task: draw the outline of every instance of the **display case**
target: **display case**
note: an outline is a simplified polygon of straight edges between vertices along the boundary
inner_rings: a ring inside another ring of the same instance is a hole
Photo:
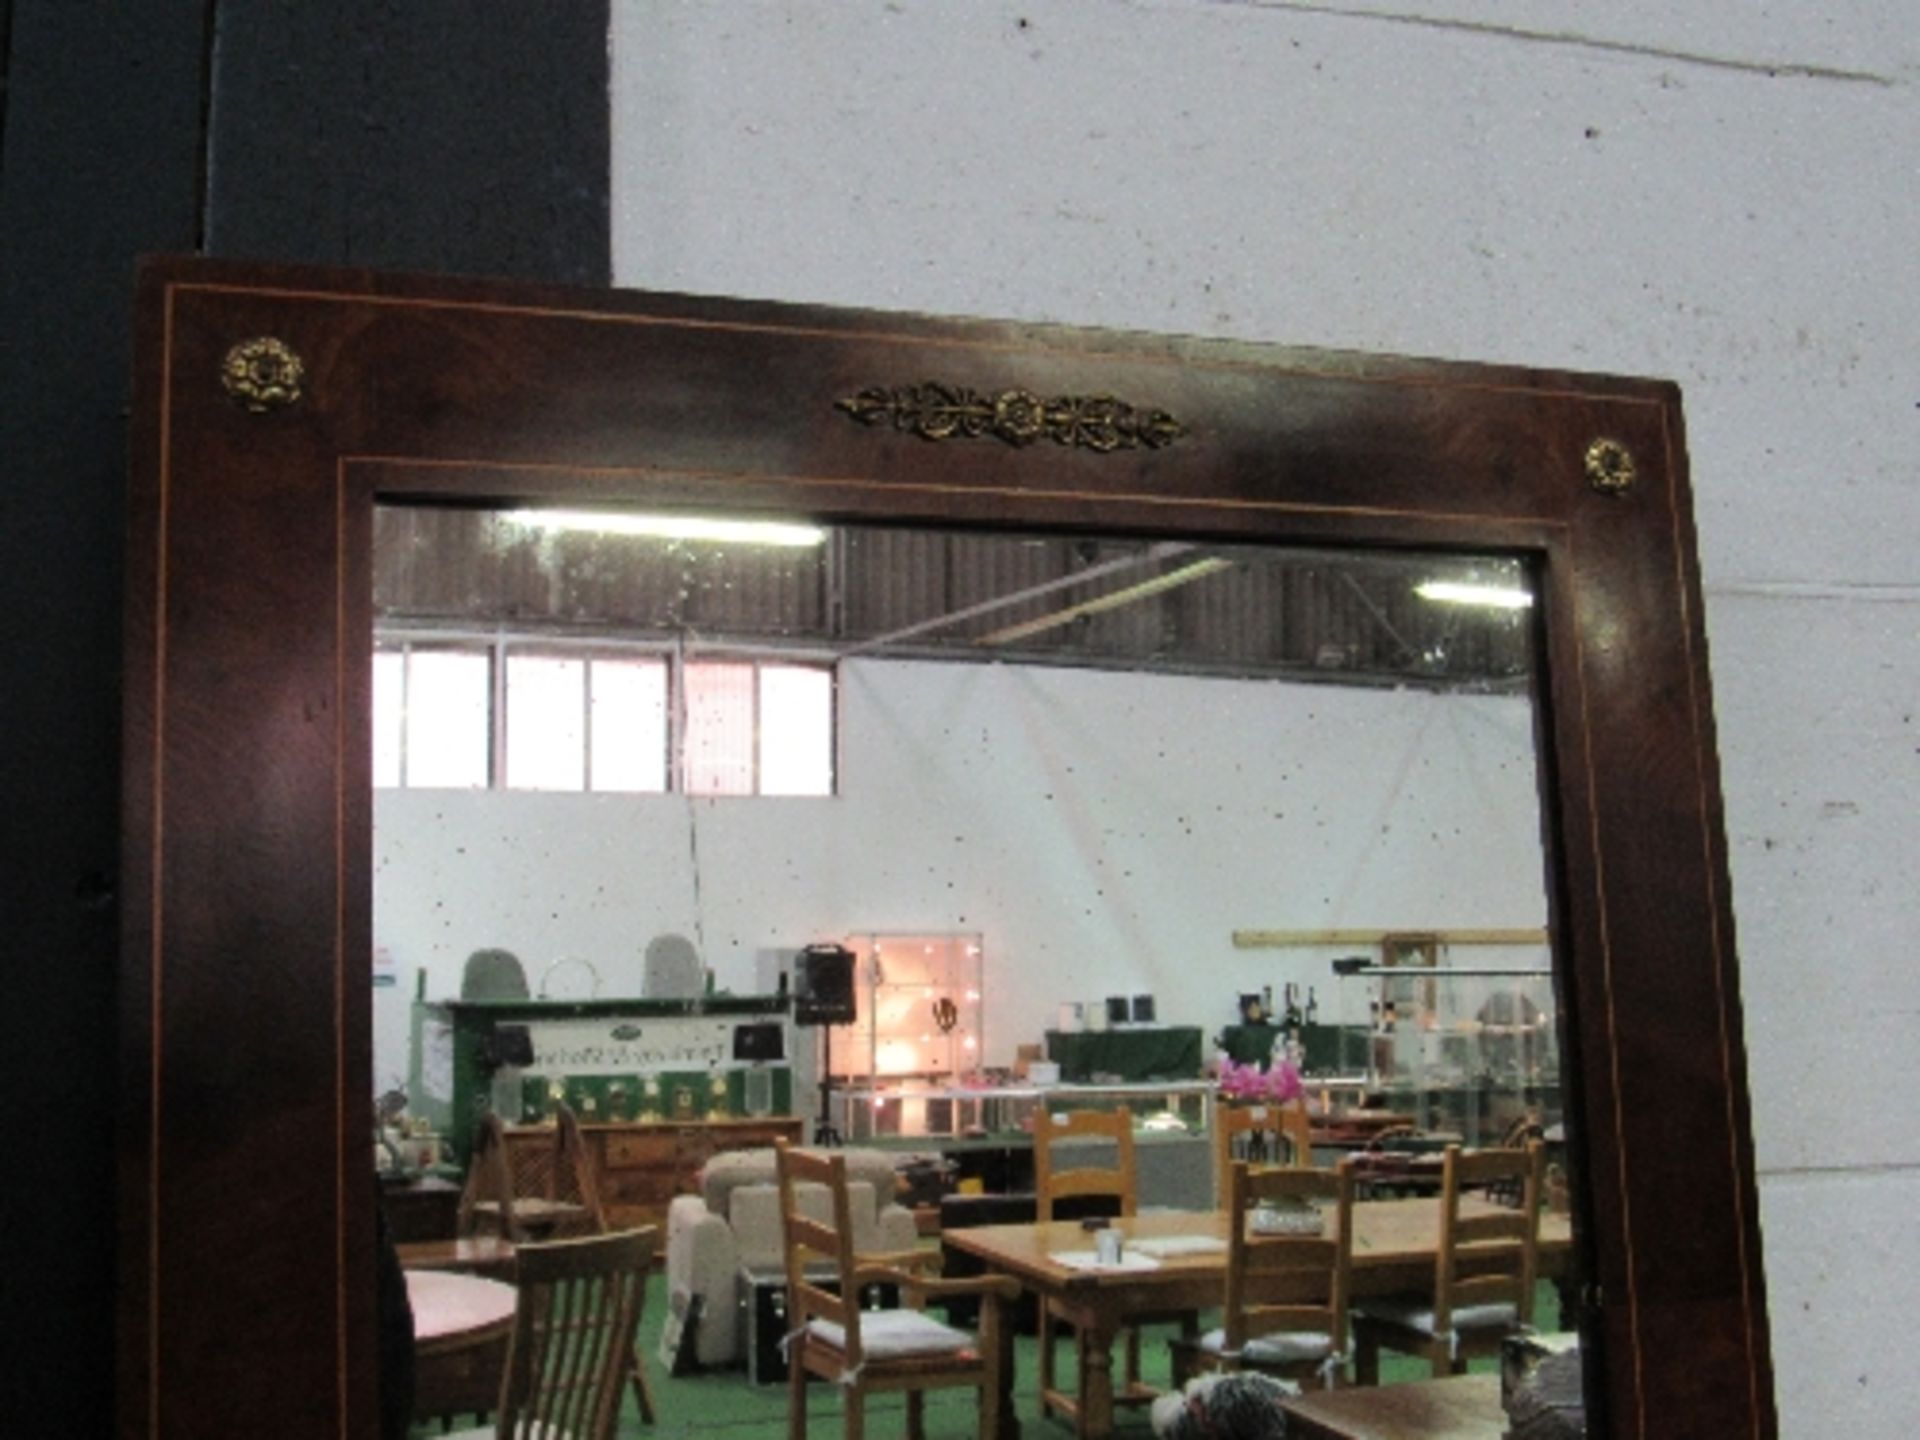
[[[982,935],[975,933],[866,933],[847,936],[846,943],[855,955],[856,1020],[831,1029],[831,1070],[840,1079],[878,1081],[917,1078],[932,1082],[951,1081],[978,1069],[984,1045],[984,976]]]
[[[1547,1127],[1561,1121],[1560,1062],[1553,978],[1547,967],[1448,965],[1437,948],[1394,956],[1411,963],[1349,967],[1337,978],[1342,1015],[1366,1017],[1364,1024],[1343,1026],[1342,1070],[1363,1077],[1373,1104],[1410,1115],[1419,1130],[1459,1136],[1468,1146],[1496,1143],[1520,1120]]]
[[[1127,1107],[1133,1114],[1137,1131],[1149,1134],[1208,1135],[1216,1086],[1203,1080],[1127,1084],[966,1087],[903,1083],[857,1084],[834,1092],[835,1124],[848,1144],[894,1141],[923,1141],[931,1148],[949,1148],[955,1142],[1003,1144],[1030,1139],[1034,1113],[1043,1105],[1053,1112]]]

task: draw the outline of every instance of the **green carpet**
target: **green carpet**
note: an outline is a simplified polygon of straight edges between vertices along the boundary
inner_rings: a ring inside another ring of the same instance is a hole
[[[768,1440],[785,1435],[787,1400],[785,1383],[754,1387],[743,1369],[715,1370],[680,1378],[669,1377],[657,1360],[657,1344],[666,1314],[664,1275],[655,1274],[649,1286],[641,1337],[660,1417],[654,1427],[641,1424],[629,1389],[619,1433],[622,1440],[710,1435],[720,1440]],[[1034,1440],[1070,1440],[1071,1430],[1062,1422],[1039,1419],[1037,1341],[1021,1336],[1015,1344],[1015,1402],[1024,1430]],[[926,1404],[927,1440],[959,1440],[977,1435],[976,1396],[970,1388],[928,1392]],[[1169,1382],[1171,1326],[1143,1328],[1142,1371],[1147,1382],[1162,1386]],[[817,1383],[809,1387],[809,1434],[827,1437],[839,1434],[839,1398],[833,1386]],[[868,1433],[878,1436],[904,1434],[904,1396],[893,1394],[868,1398]],[[1425,1366],[1390,1353],[1382,1356],[1382,1384],[1427,1377]],[[1540,1286],[1535,1323],[1540,1330],[1559,1329],[1557,1297],[1550,1285]],[[1120,1436],[1146,1437],[1151,1434],[1144,1408],[1119,1410],[1116,1429]],[[1058,1344],[1059,1378],[1070,1390],[1074,1376],[1071,1344]],[[412,1436],[427,1440],[441,1432],[439,1424],[415,1425]],[[1474,1361],[1474,1369],[1497,1369],[1497,1361]]]

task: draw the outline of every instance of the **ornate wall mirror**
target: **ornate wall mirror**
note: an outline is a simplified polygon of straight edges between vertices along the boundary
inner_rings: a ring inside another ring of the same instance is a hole
[[[1773,1412],[1731,922],[1678,393],[1665,383],[1057,329],[631,294],[166,260],[143,274],[129,592],[120,1387],[123,1434],[228,1434],[265,1422],[347,1437],[373,1433],[372,1187],[369,1179],[376,517],[384,513],[566,506],[810,520],[853,534],[1032,536],[1100,562],[1151,551],[1155,577],[1260,553],[1482,556],[1528,580],[1538,618],[1523,630],[1566,1091],[1577,1186],[1578,1314],[1593,1349],[1588,1386],[1614,1436],[1771,1435]]]

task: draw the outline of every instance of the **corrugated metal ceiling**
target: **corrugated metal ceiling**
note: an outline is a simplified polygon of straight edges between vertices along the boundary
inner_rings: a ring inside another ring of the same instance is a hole
[[[508,629],[569,635],[803,646],[813,650],[1311,678],[1324,682],[1523,689],[1533,653],[1532,611],[1436,604],[1415,594],[1415,585],[1438,577],[1525,586],[1524,568],[1514,559],[1268,547],[1190,546],[1147,540],[902,527],[838,527],[819,546],[795,549],[529,528],[493,511],[383,506],[376,521],[375,605],[383,628]]]

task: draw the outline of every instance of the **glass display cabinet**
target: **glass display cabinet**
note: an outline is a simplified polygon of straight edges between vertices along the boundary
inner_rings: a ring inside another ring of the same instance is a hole
[[[1411,965],[1372,965],[1344,968],[1337,981],[1342,1017],[1365,1021],[1342,1026],[1343,1071],[1363,1077],[1372,1103],[1410,1116],[1417,1130],[1459,1136],[1466,1145],[1495,1144],[1523,1118],[1544,1128],[1561,1122],[1560,1062],[1552,975],[1546,969],[1520,966],[1452,966],[1425,961]]]
[[[848,1081],[921,1079],[929,1082],[950,1081],[978,1069],[984,1041],[983,946],[980,933],[869,933],[849,935],[845,943],[855,953],[856,1018],[852,1024],[831,1028],[831,1056],[835,1078]]]
[[[930,1086],[916,1083],[855,1085],[835,1092],[835,1124],[848,1144],[890,1140],[920,1140],[935,1148],[947,1148],[954,1142],[1008,1143],[1030,1137],[1034,1113],[1043,1106],[1054,1111],[1128,1108],[1134,1115],[1136,1132],[1146,1135],[1192,1136],[1209,1134],[1215,1089],[1211,1082],[1195,1080],[1091,1085],[1013,1085],[986,1087]]]

